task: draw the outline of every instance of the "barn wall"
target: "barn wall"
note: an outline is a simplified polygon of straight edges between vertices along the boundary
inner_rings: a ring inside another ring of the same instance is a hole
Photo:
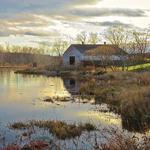
[[[117,60],[115,61],[119,60],[118,61],[123,59],[123,57],[121,56],[111,55],[113,56],[106,56],[102,55],[100,56],[83,56],[83,61],[97,61],[106,60],[104,59],[109,60],[113,60],[111,61],[115,60],[113,61]]]
[[[75,56],[75,66],[78,66],[81,62],[83,56],[77,49],[73,47],[69,47],[69,49],[64,53],[63,58],[63,65],[66,66],[71,66],[69,60],[70,56]]]

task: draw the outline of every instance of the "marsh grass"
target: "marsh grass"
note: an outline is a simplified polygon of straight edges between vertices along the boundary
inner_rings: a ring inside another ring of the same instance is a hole
[[[80,95],[89,95],[95,98],[95,103],[98,104],[105,103],[109,105],[110,109],[110,111],[113,111],[121,115],[123,127],[131,131],[144,132],[148,130],[149,130],[150,126],[150,79],[150,73],[148,72],[139,73],[127,72],[118,72],[114,73],[110,73],[99,76],[95,81],[94,79],[90,82],[84,82],[80,87]]]
[[[134,87],[129,89],[131,90],[124,90],[120,95],[120,97],[122,101],[120,109],[121,114],[122,118],[122,122],[123,126],[124,126],[130,131],[135,131],[144,132],[148,130],[149,130],[150,126],[150,86],[142,87]],[[131,129],[131,125],[132,123],[132,127]]]
[[[76,125],[77,124],[68,124],[64,122],[60,121],[42,121],[44,120],[40,121],[36,121],[35,120],[27,122],[23,123],[25,122],[20,122],[12,123],[10,126],[11,129],[20,130],[20,129],[24,129],[35,126],[40,128],[48,130],[52,135],[57,137],[59,139],[66,140],[64,139],[69,139],[73,138],[78,137],[82,134],[83,131],[88,131],[88,132],[96,130],[96,126],[93,126],[95,125],[89,123]]]
[[[29,124],[21,122],[16,122],[14,123],[9,125],[10,128],[13,129],[17,129],[15,130],[21,129],[25,129],[29,127]]]
[[[50,97],[46,98],[42,101],[51,103],[62,102],[67,102],[71,100],[73,98],[69,97]]]

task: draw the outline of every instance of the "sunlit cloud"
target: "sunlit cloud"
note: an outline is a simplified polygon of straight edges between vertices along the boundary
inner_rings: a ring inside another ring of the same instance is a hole
[[[15,37],[11,40],[13,34],[15,36],[16,40],[23,36],[28,36],[28,43],[32,38],[33,43],[35,37],[35,43],[37,38],[42,40],[39,42],[41,42],[47,38],[50,42],[56,38],[64,35],[68,35],[74,38],[78,33],[82,31],[91,32],[103,32],[104,29],[113,26],[121,26],[129,28],[147,28],[150,24],[150,4],[149,0],[143,0],[141,3],[141,0],[114,0],[72,0],[74,1],[66,0],[42,0],[44,1],[38,0],[1,0],[0,11],[0,44],[3,40],[7,38],[10,43],[13,43]]]

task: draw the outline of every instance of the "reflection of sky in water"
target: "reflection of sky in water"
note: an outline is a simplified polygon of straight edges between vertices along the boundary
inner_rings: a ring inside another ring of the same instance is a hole
[[[93,110],[95,106],[90,104],[83,104],[68,102],[61,103],[57,102],[59,105],[48,103],[43,102],[42,100],[47,97],[51,97],[58,96],[62,97],[66,96],[70,96],[69,92],[65,89],[64,83],[62,79],[57,77],[48,77],[50,78],[40,76],[36,76],[18,75],[14,74],[13,71],[9,71],[5,70],[6,71],[0,71],[0,122],[9,122],[17,120],[21,120],[42,119],[52,119],[65,120],[70,122],[85,121],[97,121],[103,124],[115,124],[120,127],[121,123],[121,120],[113,114],[109,113],[108,114],[100,112],[98,113]]]

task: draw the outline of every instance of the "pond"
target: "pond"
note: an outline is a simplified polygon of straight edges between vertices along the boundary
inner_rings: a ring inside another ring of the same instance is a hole
[[[104,104],[96,104],[94,98],[87,102],[80,102],[75,96],[79,89],[80,82],[75,80],[71,78],[66,78],[64,79],[60,77],[48,77],[31,75],[27,75],[15,74],[13,70],[3,69],[0,72],[0,130],[0,134],[6,134],[7,142],[13,141],[12,131],[7,128],[7,125],[13,122],[19,121],[38,120],[61,120],[70,123],[91,122],[97,125],[102,127],[107,126],[105,127],[113,126],[117,127],[121,129],[122,127],[122,121],[121,116],[110,111],[108,105],[103,103]],[[69,101],[57,101],[52,103],[43,101],[48,98],[52,98],[55,97],[59,97],[61,98],[66,97]]]
[[[25,120],[40,119],[53,119],[64,120],[68,122],[89,121],[91,118],[93,122],[95,120],[100,120],[100,118],[104,118],[104,120],[111,120],[119,125],[120,125],[120,119],[112,113],[108,114],[102,114],[98,118],[98,114],[95,112],[96,106],[89,103],[85,104],[73,101],[63,102],[59,101],[55,103],[47,103],[43,100],[50,97],[71,97],[71,85],[69,88],[67,81],[74,82],[74,81],[63,79],[59,77],[49,77],[49,78],[41,76],[24,75],[16,74],[11,70],[1,70],[0,73],[0,121],[3,123],[9,123],[13,121]],[[109,114],[111,118],[108,118]]]

